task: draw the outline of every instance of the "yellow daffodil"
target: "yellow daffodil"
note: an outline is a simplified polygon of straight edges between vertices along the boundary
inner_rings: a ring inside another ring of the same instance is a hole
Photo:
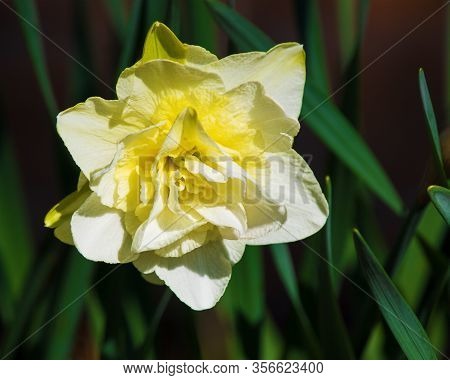
[[[183,44],[164,24],[155,23],[147,36],[142,57],[136,64],[122,72],[117,83],[117,101],[93,97],[59,114],[57,120],[57,130],[81,171],[78,189],[53,208],[44,220],[47,227],[55,228],[55,235],[64,242],[75,245],[81,254],[90,260],[117,263],[132,262],[149,282],[167,284],[179,298],[193,309],[200,310],[213,307],[223,294],[231,276],[231,267],[241,259],[246,244],[257,245],[296,241],[311,235],[323,227],[328,213],[328,207],[319,185],[307,164],[292,148],[293,137],[299,132],[299,117],[305,80],[305,56],[302,46],[296,43],[279,44],[266,53],[256,52],[232,55],[220,60],[214,55],[200,47]]]

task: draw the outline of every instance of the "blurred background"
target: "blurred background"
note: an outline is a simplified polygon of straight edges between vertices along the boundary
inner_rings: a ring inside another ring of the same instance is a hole
[[[432,205],[428,203],[427,186],[438,183],[418,81],[418,70],[423,67],[441,136],[444,161],[450,158],[449,107],[449,1],[433,0],[359,0],[239,0],[219,3],[200,0],[69,0],[1,1],[0,6],[0,65],[2,74],[0,92],[0,354],[9,358],[64,358],[253,359],[350,358],[393,359],[405,356],[379,312],[376,304],[354,284],[371,293],[358,264],[351,228],[357,226],[422,323],[440,359],[450,352],[448,261],[449,246],[448,227]],[[302,42],[307,54],[307,80],[320,96],[307,103],[318,119],[302,111],[302,128],[294,146],[300,154],[312,156],[310,164],[323,187],[328,174],[333,182],[333,262],[339,271],[333,271],[331,294],[324,290],[323,268],[328,265],[317,255],[325,256],[326,245],[325,230],[305,242],[250,250],[235,268],[229,288],[217,308],[200,313],[191,311],[164,288],[145,283],[131,265],[120,266],[110,274],[111,265],[87,262],[71,247],[62,245],[42,223],[47,210],[76,187],[77,171],[55,130],[55,114],[93,95],[114,99],[113,89],[120,70],[138,60],[146,31],[156,19],[169,25],[183,42],[201,45],[221,56],[251,48],[252,41]],[[325,128],[342,125],[341,117],[359,135],[384,172],[380,178],[393,188],[359,173],[352,158],[343,158],[343,148]],[[337,328],[327,320],[329,313],[322,301],[329,296],[336,303]],[[314,108],[325,98],[333,109]],[[247,22],[259,28],[256,38]],[[245,30],[236,38],[239,24]],[[277,251],[286,261],[276,260]],[[38,33],[23,18],[43,33]]]

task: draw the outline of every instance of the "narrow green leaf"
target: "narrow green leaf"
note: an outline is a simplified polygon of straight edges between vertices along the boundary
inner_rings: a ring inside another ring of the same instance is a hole
[[[7,359],[13,357],[15,350],[18,346],[28,342],[28,339],[23,340],[28,326],[30,315],[32,315],[37,303],[42,301],[39,297],[42,292],[44,287],[48,280],[49,275],[54,266],[56,259],[55,252],[51,250],[41,258],[37,259],[33,267],[33,271],[30,271],[27,278],[28,285],[15,309],[15,318],[14,323],[11,323],[10,327],[3,341],[1,353],[1,359]],[[28,333],[34,333],[34,330]]]
[[[257,246],[247,246],[244,254],[239,264],[234,267],[230,289],[227,291],[232,299],[232,307],[243,315],[250,324],[255,325],[263,320],[265,307],[264,290],[263,261],[262,248]]]
[[[146,325],[146,319],[140,306],[138,298],[134,295],[130,295],[125,297],[123,301],[123,310],[129,334],[133,347],[138,347],[143,343],[147,326]]]
[[[440,300],[450,277],[450,267],[448,259],[440,252],[431,247],[425,239],[418,235],[418,240],[432,268],[432,274],[428,278],[428,282],[419,304],[418,311],[418,316],[425,327],[427,325],[433,311],[439,303]]]
[[[406,356],[411,360],[423,359],[427,360],[436,358],[433,347],[427,335],[420,322],[402,296],[385,271],[368,245],[359,232],[355,228],[354,233],[354,239],[362,271],[371,289],[373,295],[387,324]]]
[[[9,290],[8,295],[13,302],[18,299],[24,287],[27,274],[30,268],[33,255],[33,251],[30,233],[25,208],[25,201],[18,173],[17,160],[13,152],[11,140],[6,135],[1,125],[0,128],[0,178],[2,178],[2,184],[0,187],[0,266],[5,277],[4,280],[8,285]]]
[[[188,31],[190,34],[189,39],[191,44],[199,45],[212,52],[216,52],[216,46],[217,32],[215,24],[211,14],[208,10],[204,1],[198,0],[188,0],[188,12],[189,20]]]
[[[343,321],[336,296],[336,291],[333,281],[333,276],[335,272],[333,268],[332,226],[333,220],[333,212],[332,187],[330,178],[326,176],[326,191],[330,212],[325,229],[326,229],[326,261],[321,261],[319,267],[319,276],[320,282],[318,299],[319,313],[319,334],[326,359],[352,359],[354,356],[347,330]]]
[[[341,64],[344,69],[352,59],[357,43],[356,18],[355,15],[355,3],[351,0],[338,0],[337,5],[338,26],[341,58]]]
[[[168,21],[168,25],[173,32],[178,36],[181,36],[182,31],[181,10],[181,5],[180,0],[170,0],[169,13]]]
[[[374,155],[364,141],[338,109],[337,107],[327,100],[313,87],[309,85],[309,89],[305,93],[301,120],[306,121],[312,130],[333,152],[346,165],[382,200],[394,211],[399,214],[402,210],[402,202],[394,187],[385,173]]]
[[[332,151],[344,163],[382,200],[396,213],[400,213],[403,207],[402,202],[395,189],[379,163],[364,141],[338,109],[313,85],[309,85],[304,95],[303,107],[301,120],[305,120],[313,131]],[[234,42],[240,51],[257,50],[266,50],[273,46],[273,41],[247,20],[230,8],[223,4],[212,0],[208,0],[208,4],[219,24]]]
[[[279,360],[283,359],[284,342],[281,335],[271,317],[268,313],[262,326],[261,333],[261,339],[260,352],[259,357],[265,360]]]
[[[93,291],[86,294],[86,309],[88,317],[90,328],[96,345],[100,351],[102,347],[105,333],[106,323],[106,316],[98,297],[96,293]]]
[[[283,244],[270,245],[270,247],[275,266],[282,282],[291,301],[301,324],[302,331],[305,337],[308,348],[312,357],[321,357],[321,350],[316,335],[302,303],[297,285],[297,281],[290,253],[287,245]]]
[[[446,125],[450,125],[450,66],[450,7],[447,7],[446,14],[446,34],[444,43],[446,47],[445,52],[445,61],[446,73],[445,77],[446,82],[446,86],[445,93],[446,93],[445,100],[445,104],[447,105],[446,114]]]
[[[125,6],[125,0],[105,0],[108,12],[112,21],[114,25],[115,30],[122,44],[124,44],[126,39],[127,33],[127,27],[126,16],[127,14]]]
[[[63,270],[62,283],[60,286],[54,311],[55,318],[52,324],[49,336],[48,344],[45,355],[49,359],[68,359],[70,355],[76,335],[76,331],[83,307],[85,303],[85,296],[88,291],[95,263],[88,261],[84,258],[73,248],[69,253],[70,256],[66,266]]]
[[[141,348],[140,348],[138,357],[147,359],[148,358],[153,358],[154,354],[154,341],[156,333],[162,317],[168,305],[172,295],[172,292],[168,289],[166,289],[160,301],[155,309],[153,316],[149,325]]]
[[[167,17],[168,19],[168,7],[170,2],[166,0],[146,0],[145,24],[147,28],[146,32],[151,26],[154,22],[158,21],[163,22],[168,24]]]
[[[433,185],[428,188],[428,193],[434,205],[448,225],[450,225],[450,190],[442,187]]]
[[[261,31],[233,9],[226,5],[216,0],[206,0],[206,3],[218,23],[241,51],[247,51],[256,50],[265,51],[274,45],[273,41]]]
[[[419,84],[420,90],[423,106],[427,121],[428,127],[429,136],[432,143],[432,150],[437,172],[440,180],[441,184],[446,185],[447,182],[446,175],[443,163],[441,148],[439,137],[439,133],[438,129],[435,115],[425,75],[423,69],[419,69]]]
[[[126,36],[124,45],[119,61],[119,73],[125,69],[125,68],[133,63],[133,55],[136,50],[136,42],[137,38],[140,19],[143,9],[143,0],[134,0],[133,3],[126,29]]]
[[[393,248],[392,251],[388,257],[388,260],[386,264],[386,270],[391,276],[394,275],[401,263],[403,258],[415,235],[418,227],[423,215],[424,208],[421,204],[417,204],[410,209],[406,217],[403,222],[402,228]]]
[[[38,15],[34,0],[15,0],[16,7],[21,19],[21,24],[27,46],[37,79],[47,107],[50,116],[53,120],[58,113],[58,109],[51,83],[46,64],[44,48],[42,42],[42,38],[40,32],[39,33],[40,28]]]
[[[323,36],[320,16],[319,3],[313,0],[309,0],[307,4],[306,31],[305,49],[307,49],[306,63],[308,68],[308,81],[324,94],[329,94],[330,92],[329,75],[327,69],[327,64],[325,48],[323,41]]]

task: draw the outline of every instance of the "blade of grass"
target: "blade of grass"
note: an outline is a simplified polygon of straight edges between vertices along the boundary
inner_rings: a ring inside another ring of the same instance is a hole
[[[136,52],[136,43],[141,15],[143,14],[143,0],[134,0],[132,6],[126,30],[126,36],[124,41],[124,45],[119,61],[119,65],[118,74],[120,74],[125,68],[133,63],[133,56]]]
[[[182,32],[181,23],[181,5],[180,0],[170,0],[168,23],[169,28],[178,36],[182,37],[181,32]]]
[[[261,340],[260,352],[259,357],[264,360],[279,360],[283,359],[284,342],[277,328],[270,315],[267,315],[264,321],[261,331]]]
[[[86,294],[86,310],[90,327],[94,338],[95,345],[100,353],[103,345],[103,340],[105,335],[106,321],[106,316],[98,297],[94,291]]]
[[[423,69],[419,69],[419,84],[422,101],[423,106],[426,117],[428,127],[428,131],[429,135],[432,145],[432,151],[436,169],[440,183],[445,186],[447,185],[447,180],[445,171],[443,161],[440,142],[438,129],[435,115],[425,75]]]
[[[217,22],[241,51],[245,51],[258,50],[263,51],[267,50],[275,44],[273,42],[269,37],[230,7],[216,0],[206,0],[206,3]]]
[[[379,163],[362,138],[353,128],[349,122],[335,106],[324,97],[320,90],[310,85],[304,95],[303,107],[301,120],[305,120],[313,131],[332,151],[344,163],[382,200],[396,213],[400,213],[403,207],[402,202],[395,189]],[[221,3],[212,0],[208,0],[207,4],[218,22],[235,44],[240,51],[257,50],[266,50],[274,45],[273,41],[247,20],[232,9]]]
[[[188,0],[187,5],[189,20],[188,31],[190,34],[189,39],[191,44],[198,45],[214,53],[217,49],[216,45],[217,33],[216,27],[212,17],[206,6],[204,1],[192,0]]]
[[[332,223],[334,223],[333,216],[332,186],[330,178],[326,176],[326,193],[330,211],[325,229],[326,229],[326,258],[327,262],[321,262],[319,266],[319,276],[320,282],[318,298],[319,316],[319,334],[325,357],[328,359],[353,359],[354,356],[347,330],[343,321],[336,296],[336,290],[334,285],[333,278],[335,272],[332,268],[333,264]]]
[[[147,28],[146,32],[151,26],[155,21],[167,22],[168,14],[168,9],[169,1],[165,0],[146,0],[145,5],[145,24]]]
[[[321,349],[318,340],[311,323],[305,310],[299,294],[296,277],[292,261],[288,247],[284,244],[270,245],[272,257],[281,280],[298,317],[302,331],[306,340],[306,344],[312,357],[317,358],[322,357]]]
[[[432,268],[432,275],[429,276],[428,283],[422,296],[418,309],[418,315],[423,325],[427,326],[431,315],[436,306],[438,305],[442,295],[450,277],[450,268],[448,260],[441,252],[439,252],[429,245],[427,241],[418,234],[418,240]]]
[[[28,275],[27,282],[29,285],[23,293],[19,303],[17,304],[14,323],[10,323],[10,328],[5,336],[2,340],[1,359],[9,359],[10,355],[14,355],[14,350],[22,341],[28,327],[29,319],[33,312],[37,303],[43,300],[38,299],[42,292],[44,287],[53,268],[57,257],[52,249],[42,258],[37,259],[33,266],[33,270]]]
[[[169,289],[166,289],[159,303],[156,308],[152,318],[150,324],[147,329],[147,332],[142,345],[140,349],[137,357],[146,359],[154,357],[154,341],[157,329],[160,323],[162,317],[171,299],[172,293]]]
[[[83,307],[85,303],[84,293],[88,291],[95,263],[86,260],[73,248],[69,253],[70,256],[67,261],[66,266],[63,270],[62,281],[57,298],[54,313],[60,313],[52,324],[49,333],[45,355],[46,359],[69,359],[75,338],[76,331]]]
[[[329,77],[327,69],[327,65],[325,49],[320,17],[319,4],[317,1],[309,0],[307,3],[306,32],[305,48],[307,49],[306,63],[308,68],[308,81],[324,94],[330,94],[330,90]],[[297,12],[301,11],[299,8]]]
[[[338,0],[337,5],[338,10],[337,14],[338,18],[338,25],[341,60],[341,67],[345,68],[352,59],[356,47],[357,39],[356,22],[354,1],[350,0]]]
[[[261,247],[255,246],[247,246],[244,254],[239,264],[234,267],[231,286],[231,290],[229,295],[232,299],[232,305],[233,309],[240,312],[245,318],[249,324],[256,325],[260,323],[264,316],[265,305],[264,298],[263,256]]]
[[[428,189],[428,193],[433,203],[436,208],[448,225],[450,225],[450,190],[439,186],[430,186]]]
[[[46,104],[49,115],[52,120],[56,117],[58,110],[56,100],[51,83],[46,63],[44,49],[41,36],[38,30],[40,29],[38,13],[35,4],[34,0],[15,0],[17,11],[26,21],[21,20],[22,31],[23,31],[27,47],[42,94]]]
[[[127,32],[127,27],[126,16],[127,14],[125,5],[125,1],[121,0],[105,0],[107,9],[114,26],[116,32],[118,37],[122,44],[124,44],[126,40]]]
[[[354,233],[354,239],[360,263],[361,269],[371,289],[373,295],[387,324],[406,356],[411,360],[423,359],[427,360],[436,358],[433,347],[427,335],[420,322],[386,273],[374,254],[359,232],[355,228]]]
[[[26,277],[31,267],[31,262],[33,259],[33,251],[31,237],[27,220],[27,215],[25,209],[25,201],[18,173],[17,161],[14,154],[11,140],[7,137],[2,125],[0,127],[0,178],[2,178],[2,184],[0,187],[0,266],[2,266],[4,275],[4,281],[7,282],[9,290],[7,296],[11,298],[11,305],[19,298],[26,283]]]
[[[323,103],[324,97],[314,88],[310,86],[309,91],[305,92],[302,114],[305,115],[300,119],[305,121],[313,131],[333,152],[342,162],[352,170],[354,174],[360,178],[368,187],[374,193],[387,205],[398,214],[402,211],[403,207],[401,200],[392,184],[375,157],[361,137],[337,108],[329,102]]]

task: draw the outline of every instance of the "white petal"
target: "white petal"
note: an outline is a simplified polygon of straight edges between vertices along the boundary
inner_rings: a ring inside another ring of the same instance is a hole
[[[128,262],[134,260],[137,256],[131,252],[131,239],[124,226],[124,212],[109,208],[101,204],[99,198],[93,193],[74,214],[71,221],[71,228],[75,245],[82,255],[91,260],[96,261],[102,261],[108,263],[119,263]]]
[[[222,227],[229,227],[237,230],[240,234],[244,234],[246,230],[247,226],[247,220],[245,210],[241,204],[230,204],[226,205],[209,206],[205,205],[196,205],[195,210],[204,218],[209,222],[217,226]]]
[[[138,130],[139,129],[124,122],[122,117],[122,113],[125,103],[121,101],[109,101],[94,97],[87,99],[85,103],[81,103],[59,114],[57,118],[57,126],[58,132],[68,149],[76,163],[80,168],[86,177],[90,178],[91,173],[101,169],[110,164],[113,159],[116,152],[117,143],[122,140],[125,136]]]
[[[205,244],[207,238],[208,232],[207,230],[203,230],[200,228],[189,233],[177,241],[163,248],[153,251],[157,255],[163,257],[180,257],[200,247]]]
[[[155,218],[151,219],[150,218],[139,227],[136,232],[133,241],[133,251],[140,252],[158,249],[165,247],[181,238],[190,232],[207,223],[206,221],[196,216],[192,210],[181,215],[172,213],[168,208],[164,208],[162,212]]]
[[[258,181],[270,198],[280,204],[284,205],[286,209],[286,219],[281,228],[256,239],[248,240],[247,244],[256,245],[273,244],[301,240],[315,233],[322,228],[326,221],[328,214],[328,204],[313,173],[305,161],[294,151],[288,154],[266,155],[268,166],[267,170],[263,171]],[[259,208],[260,212],[267,217],[271,217],[266,210]]]
[[[219,74],[223,81],[227,90],[234,88],[245,82],[253,81],[260,82],[264,87],[267,96],[276,101],[284,110],[289,117],[297,119],[300,113],[302,99],[306,73],[305,68],[305,54],[302,46],[296,43],[285,43],[276,46],[266,53],[255,52],[231,55],[209,65],[204,66],[205,68]]]
[[[254,204],[246,204],[245,207],[247,218],[247,229],[241,239],[250,239],[246,242],[252,245],[252,239],[260,238],[268,235],[268,234],[279,230],[286,221],[286,209],[284,205],[272,204],[263,200]]]
[[[230,261],[233,265],[239,262],[243,255],[245,250],[245,244],[243,241],[235,240],[231,240],[223,239],[222,242],[225,247],[226,247],[227,255]]]
[[[192,173],[197,175],[199,174],[209,181],[223,183],[227,181],[227,177],[222,173],[205,164],[196,157],[194,156],[187,156],[184,162],[186,169]]]
[[[227,247],[220,241],[213,241],[179,258],[161,258],[155,269],[155,272],[177,296],[180,300],[195,310],[203,310],[211,308],[216,304],[223,294],[231,276],[231,264],[228,255]]]

